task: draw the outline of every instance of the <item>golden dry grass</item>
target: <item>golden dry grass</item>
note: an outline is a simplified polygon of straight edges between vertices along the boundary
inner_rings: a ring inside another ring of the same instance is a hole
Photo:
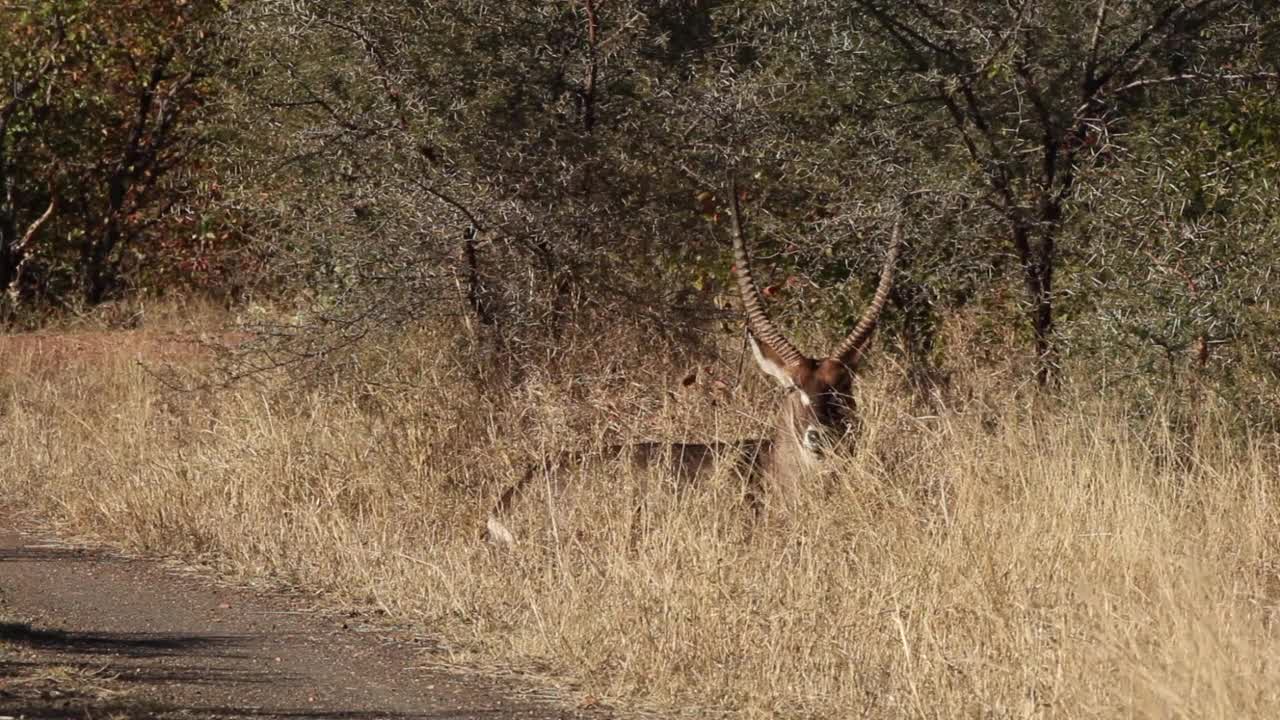
[[[678,498],[651,483],[635,535],[631,514],[640,480],[621,468],[592,469],[551,514],[546,497],[530,500],[515,521],[524,538],[511,553],[494,552],[477,542],[485,514],[500,486],[515,477],[523,457],[588,438],[740,436],[758,431],[762,421],[744,410],[769,402],[754,390],[721,397],[710,415],[706,399],[674,402],[649,389],[532,378],[502,407],[488,407],[443,350],[393,353],[382,361],[403,367],[405,386],[309,387],[177,395],[162,392],[124,347],[51,361],[29,348],[0,351],[0,453],[4,495],[73,528],[134,549],[199,558],[244,578],[268,578],[326,592],[334,602],[379,607],[444,635],[460,655],[540,669],[575,681],[585,693],[663,708],[734,711],[748,717],[1280,718],[1280,644],[1274,621],[1280,590],[1280,520],[1275,439],[1237,435],[1205,409],[1194,434],[1173,432],[1160,413],[1134,419],[1104,400],[957,406],[920,418],[887,370],[871,378],[860,394],[866,420],[861,440],[831,476],[813,485],[798,513],[748,529],[734,479],[727,476]]]

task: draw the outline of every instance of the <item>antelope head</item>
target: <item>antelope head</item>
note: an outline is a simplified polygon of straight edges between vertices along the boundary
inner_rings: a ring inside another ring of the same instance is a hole
[[[811,358],[800,352],[778,329],[765,312],[760,293],[752,275],[736,186],[732,181],[729,189],[731,201],[735,276],[747,321],[749,339],[756,362],[764,372],[774,378],[789,391],[782,413],[782,423],[811,460],[818,460],[847,431],[853,410],[851,391],[853,379],[889,295],[899,246],[899,225],[895,224],[877,288],[871,303],[847,337],[825,358]]]

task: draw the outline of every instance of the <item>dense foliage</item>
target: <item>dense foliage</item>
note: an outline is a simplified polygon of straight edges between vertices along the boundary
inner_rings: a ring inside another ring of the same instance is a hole
[[[203,136],[197,127],[215,81],[210,19],[222,9],[209,2],[157,2],[153,0],[101,1],[0,3],[0,77],[6,92],[0,99],[0,289],[5,290],[4,317],[21,310],[24,305],[94,305],[164,276],[170,282],[179,263],[192,260],[202,240],[198,207],[208,200],[194,198]]]
[[[492,361],[562,346],[566,333],[591,333],[622,318],[674,346],[695,347],[711,328],[729,328],[724,190],[727,175],[738,176],[774,311],[817,339],[837,333],[861,309],[892,224],[902,218],[910,248],[893,300],[888,336],[922,376],[936,378],[954,354],[1025,348],[1025,374],[1045,384],[1076,360],[1107,381],[1180,382],[1188,371],[1251,387],[1280,378],[1273,266],[1279,254],[1274,189],[1280,169],[1280,6],[1264,1],[940,3],[597,0],[509,3],[472,0],[349,2],[147,3],[9,3],[0,49],[7,90],[0,133],[0,181],[6,185],[0,275],[12,298],[75,293],[89,304],[163,274],[156,267],[191,267],[229,219],[271,260],[276,288],[309,301],[297,323],[276,328],[278,358],[304,360],[431,317],[456,316],[474,324]],[[960,346],[942,329],[962,317],[974,342]],[[245,282],[223,274],[213,284]]]

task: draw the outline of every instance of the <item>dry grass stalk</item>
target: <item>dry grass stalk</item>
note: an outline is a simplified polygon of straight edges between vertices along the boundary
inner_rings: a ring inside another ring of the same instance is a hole
[[[709,415],[643,390],[530,380],[508,408],[455,402],[474,393],[441,353],[410,352],[395,363],[419,391],[367,385],[358,392],[319,386],[264,395],[261,389],[202,395],[163,394],[123,347],[55,360],[20,346],[0,351],[0,453],[6,497],[130,548],[204,559],[243,577],[265,577],[322,590],[337,602],[380,607],[445,634],[458,651],[507,663],[532,664],[580,681],[592,694],[664,706],[732,709],[747,717],[1271,717],[1280,715],[1280,671],[1275,616],[1280,590],[1280,524],[1274,444],[1233,434],[1209,415],[1192,438],[1176,436],[1159,415],[1135,421],[1104,402],[1070,402],[1033,412],[1010,401],[954,407],[919,420],[889,374],[872,374],[859,392],[862,438],[835,471],[805,491],[799,513],[751,530],[742,522],[741,487],[730,475],[678,495],[623,469],[577,483],[580,491],[533,504],[517,518],[526,540],[509,553],[493,553],[476,541],[485,510],[527,457],[588,439],[749,437],[761,421],[729,409],[751,407],[745,392]],[[601,409],[593,423],[579,421],[583,405]],[[643,500],[637,535],[630,498]],[[442,347],[420,337],[410,348]]]

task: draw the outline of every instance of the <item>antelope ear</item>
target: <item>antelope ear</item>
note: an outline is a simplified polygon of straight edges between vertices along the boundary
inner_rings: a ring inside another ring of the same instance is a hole
[[[752,333],[748,332],[748,338],[752,353],[759,367],[767,374],[773,377],[785,388],[791,388],[796,386],[795,380],[787,370],[781,359],[767,344],[763,345],[758,342]]]

